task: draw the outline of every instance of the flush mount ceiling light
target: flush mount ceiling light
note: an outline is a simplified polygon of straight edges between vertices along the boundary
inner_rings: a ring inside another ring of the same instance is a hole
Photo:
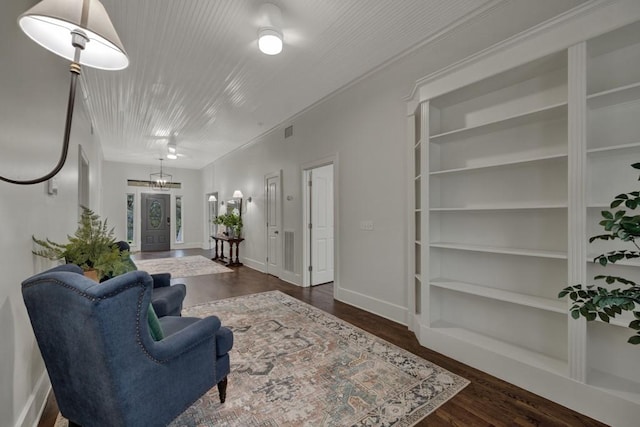
[[[118,70],[126,68],[129,63],[128,57],[103,5],[97,0],[43,0],[21,15],[18,19],[19,26],[28,37],[46,49],[73,62],[70,67],[71,78],[62,151],[58,163],[50,173],[39,178],[28,180],[16,180],[0,176],[0,180],[14,184],[27,185],[43,182],[55,176],[63,167],[67,158],[77,82],[82,65],[105,70]]]
[[[258,31],[258,46],[261,52],[268,55],[277,55],[282,51],[283,45],[282,22],[282,17],[280,9],[272,3],[264,3],[260,9],[260,27]]]

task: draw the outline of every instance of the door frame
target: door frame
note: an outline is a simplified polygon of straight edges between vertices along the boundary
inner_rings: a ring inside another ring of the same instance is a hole
[[[264,176],[264,184],[265,216],[264,220],[265,228],[265,273],[274,275],[275,277],[282,278],[284,270],[283,262],[284,246],[283,223],[284,212],[283,195],[283,172],[281,168],[279,171],[269,173]],[[268,181],[273,178],[277,178],[279,188],[278,193],[278,207],[280,214],[280,219],[278,227],[278,235],[280,236],[277,250],[277,254],[279,262],[279,267],[277,272],[269,272],[269,263],[267,259],[269,252],[269,228],[267,225],[268,211],[269,207],[268,190]]]
[[[308,226],[310,195],[309,188],[307,180],[308,172],[316,168],[329,165],[333,165],[333,212],[334,234],[334,246],[333,250],[334,258],[333,262],[334,270],[334,298],[338,295],[339,285],[339,240],[340,236],[339,229],[339,191],[338,154],[326,157],[313,162],[306,163],[301,166],[302,194],[302,231],[303,262],[302,271],[303,287],[311,287],[311,275],[309,271],[309,266],[311,263],[311,255],[310,250],[311,240],[308,231]]]
[[[219,191],[212,191],[205,194],[205,211],[204,215],[205,223],[205,241],[208,242],[208,248],[206,248],[203,241],[203,249],[207,249],[212,250],[212,244],[213,240],[211,236],[212,230],[214,234],[217,234],[217,225],[211,223],[211,214],[213,213],[218,214],[220,205],[219,204]],[[215,202],[211,202],[208,200],[210,196],[215,196],[216,200]],[[216,207],[212,209],[213,205]]]

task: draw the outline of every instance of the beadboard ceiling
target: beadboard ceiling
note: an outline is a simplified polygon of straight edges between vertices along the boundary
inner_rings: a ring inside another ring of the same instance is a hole
[[[106,160],[156,165],[160,156],[164,156],[169,138],[174,137],[180,157],[166,166],[198,169],[287,122],[294,115],[378,67],[457,27],[468,25],[480,16],[487,16],[507,4],[512,12],[508,24],[518,32],[531,25],[531,20],[523,20],[522,28],[518,28],[519,19],[537,8],[552,8],[555,15],[585,1],[576,0],[271,0],[282,9],[284,41],[284,51],[278,56],[266,56],[257,50],[258,13],[262,0],[102,0],[130,58],[130,68],[114,72],[84,68],[81,83],[85,105],[93,127],[101,142]]]

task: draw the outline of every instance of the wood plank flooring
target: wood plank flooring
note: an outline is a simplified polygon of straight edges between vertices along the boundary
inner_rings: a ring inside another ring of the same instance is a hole
[[[213,300],[273,290],[280,291],[332,314],[471,381],[467,387],[421,422],[418,426],[506,426],[605,426],[601,423],[555,403],[421,346],[413,333],[404,326],[333,299],[333,285],[329,284],[308,288],[302,288],[246,267],[240,267],[229,273],[192,277],[176,280],[187,285],[186,306]],[[159,258],[173,256],[200,255],[212,257],[211,251],[193,249],[191,250],[135,254],[134,258],[140,259]],[[50,397],[38,427],[53,427],[58,412],[54,397]]]

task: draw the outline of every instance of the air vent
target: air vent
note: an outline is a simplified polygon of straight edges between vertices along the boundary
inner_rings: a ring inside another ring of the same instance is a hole
[[[284,135],[285,139],[291,137],[293,134],[293,125],[291,125],[285,128],[285,130]]]
[[[283,265],[285,271],[294,272],[294,232],[285,230],[284,233],[284,267]]]

